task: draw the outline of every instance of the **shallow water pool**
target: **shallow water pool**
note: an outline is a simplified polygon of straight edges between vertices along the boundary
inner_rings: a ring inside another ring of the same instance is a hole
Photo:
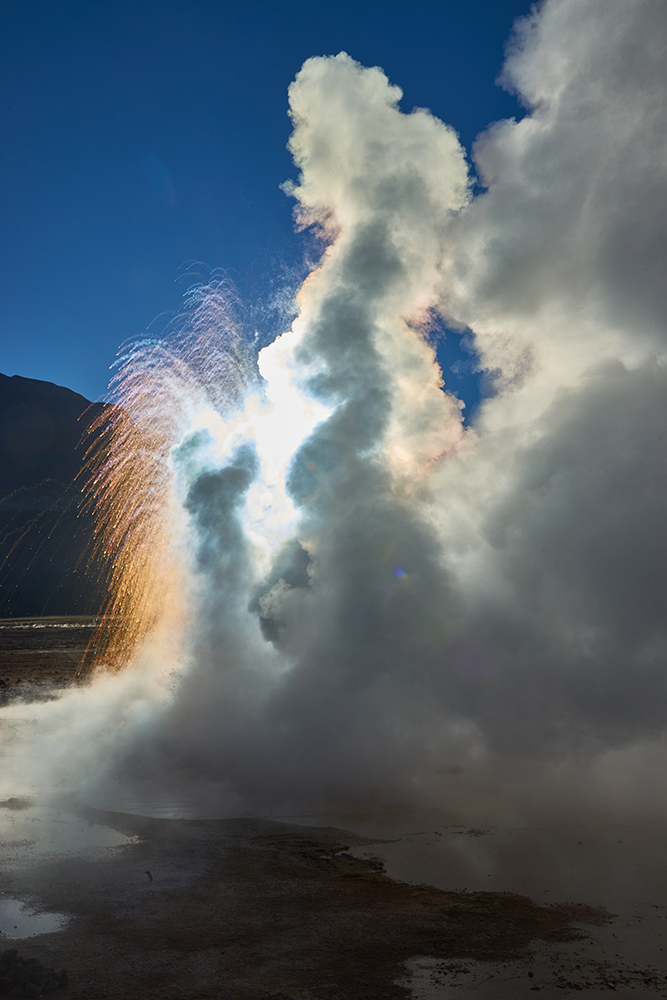
[[[66,914],[35,911],[29,904],[19,899],[0,899],[0,950],[5,939],[20,939],[61,930],[68,924],[69,918]]]

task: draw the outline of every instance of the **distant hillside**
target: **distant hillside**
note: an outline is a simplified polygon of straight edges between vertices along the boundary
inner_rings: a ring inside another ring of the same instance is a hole
[[[83,465],[86,445],[81,442],[86,428],[105,408],[105,404],[94,404],[71,390],[51,383],[15,376],[0,375],[0,617],[97,613],[103,596],[97,565],[87,568],[92,527],[91,515],[80,513],[81,480],[75,480]]]

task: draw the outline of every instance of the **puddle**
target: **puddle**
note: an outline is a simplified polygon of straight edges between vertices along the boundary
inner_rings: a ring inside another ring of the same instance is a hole
[[[114,797],[95,798],[90,796],[85,799],[85,805],[91,808],[156,819],[187,820],[206,820],[227,818],[225,814],[221,815],[219,810],[214,807],[208,807],[195,804],[187,800],[145,798],[139,799]]]
[[[531,966],[417,958],[408,963],[410,975],[404,982],[416,1000],[474,1000],[529,1000],[537,991],[547,1000],[569,993],[593,997],[601,994],[667,997],[667,831],[664,824],[570,825],[551,827],[454,826],[427,820],[421,823],[356,821],[349,818],[337,825],[391,842],[373,844],[372,848],[351,848],[351,855],[382,858],[389,877],[414,884],[427,883],[444,889],[518,892],[542,903],[579,902],[606,908],[615,915],[612,922],[602,927],[581,927],[586,936],[582,941],[550,946],[537,942],[532,946]]]
[[[389,876],[399,881],[465,891],[517,892],[543,903],[578,902],[606,908],[616,916],[610,925],[582,928],[587,936],[579,941],[555,945],[534,943],[528,963],[451,962],[416,956],[407,966],[403,982],[416,1000],[519,1000],[540,993],[546,1000],[574,993],[593,998],[605,994],[667,997],[667,829],[664,824],[598,824],[549,827],[512,827],[478,823],[459,826],[430,814],[426,817],[276,816],[282,822],[347,829],[375,840],[372,845],[350,849],[353,856],[382,858]],[[25,861],[47,851],[58,853],[79,852],[97,848],[106,851],[133,840],[104,826],[91,824],[70,813],[40,808],[16,793],[0,797],[0,830],[7,839],[0,846],[0,865],[11,859]],[[221,818],[215,795],[207,803],[149,795],[135,798],[118,795],[113,802],[91,802],[95,806],[162,818]],[[17,901],[3,901],[19,908],[9,917],[0,909],[0,928],[9,936],[23,936],[59,929],[67,919],[59,914],[33,914]],[[56,921],[29,925],[19,922],[18,915],[24,921]]]
[[[0,899],[0,943],[6,939],[21,939],[47,933],[52,933],[63,929],[69,923],[69,917],[64,914],[34,911],[28,904],[16,899]]]
[[[572,951],[573,947],[583,947],[579,945],[562,946],[556,959],[541,945],[533,946],[532,963],[489,963],[467,960],[442,961],[430,958],[415,958],[406,963],[409,976],[397,982],[408,989],[414,1000],[531,1000],[538,991],[542,1000],[557,1000],[566,995],[599,1000],[600,996],[631,997],[635,1000],[651,1000],[667,996],[660,971],[636,967],[622,959],[614,964],[599,960],[587,961]],[[558,964],[565,956],[568,964]]]
[[[136,837],[126,835],[106,825],[88,821],[69,809],[42,804],[28,797],[14,793],[6,796],[0,795],[0,869],[7,871],[22,869],[43,858],[70,855],[99,856],[137,841]]]

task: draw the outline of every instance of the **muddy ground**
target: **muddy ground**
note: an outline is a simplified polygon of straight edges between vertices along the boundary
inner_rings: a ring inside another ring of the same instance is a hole
[[[69,914],[74,918],[65,930],[17,942],[22,955],[69,972],[69,985],[52,995],[81,1000],[139,997],[181,1000],[373,1000],[410,997],[409,990],[395,982],[405,975],[405,961],[417,955],[454,961],[473,958],[495,963],[514,960],[525,963],[526,987],[530,988],[531,942],[567,942],[586,935],[586,927],[611,919],[607,912],[579,904],[541,906],[526,897],[508,893],[447,891],[390,880],[380,862],[347,854],[350,847],[374,843],[344,830],[295,826],[268,820],[167,820],[96,811],[70,801],[62,807],[77,813],[84,823],[107,825],[134,838],[130,844],[95,855],[55,856],[2,873],[1,895],[29,900],[40,908]],[[71,683],[95,624],[93,619],[0,622],[0,674],[6,695],[57,696],[57,687]],[[615,990],[613,968],[602,972],[595,988]],[[17,801],[0,803],[0,810],[17,808]]]
[[[44,907],[75,915],[69,929],[22,942],[21,953],[69,972],[70,984],[62,993],[72,998],[187,998],[191,1000],[283,1000],[309,997],[313,1000],[374,1000],[409,997],[408,991],[394,983],[405,971],[402,963],[415,955],[500,961],[524,956],[532,940],[563,942],[583,935],[580,926],[605,920],[606,913],[581,906],[540,906],[524,896],[502,893],[458,893],[391,881],[378,863],[346,854],[349,847],[370,842],[341,830],[303,827],[262,820],[186,821],[151,819],[82,809],[81,814],[88,823],[104,823],[139,839],[101,858],[69,857],[42,862],[29,871],[8,873],[3,884],[7,894],[38,899]]]

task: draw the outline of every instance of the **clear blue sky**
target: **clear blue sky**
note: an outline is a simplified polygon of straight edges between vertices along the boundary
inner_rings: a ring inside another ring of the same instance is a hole
[[[513,97],[494,85],[513,20],[531,6],[524,0],[417,0],[394,4],[383,0],[345,0],[334,5],[295,1],[235,4],[202,0],[95,0],[3,0],[0,12],[0,205],[3,258],[0,270],[0,371],[65,384],[91,399],[103,396],[119,344],[142,335],[158,315],[176,311],[191,280],[182,275],[192,260],[223,271],[236,285],[249,326],[258,326],[263,343],[281,331],[285,317],[269,303],[277,291],[296,287],[303,268],[304,239],[293,232],[292,204],[278,186],[295,172],[285,147],[291,127],[287,115],[287,87],[307,57],[345,50],[364,65],[380,65],[404,91],[403,110],[422,105],[456,128],[468,150],[477,133],[493,120],[522,113]],[[474,395],[474,385],[449,374],[448,385],[465,397]],[[456,357],[458,339],[452,337],[443,352],[445,366]]]

